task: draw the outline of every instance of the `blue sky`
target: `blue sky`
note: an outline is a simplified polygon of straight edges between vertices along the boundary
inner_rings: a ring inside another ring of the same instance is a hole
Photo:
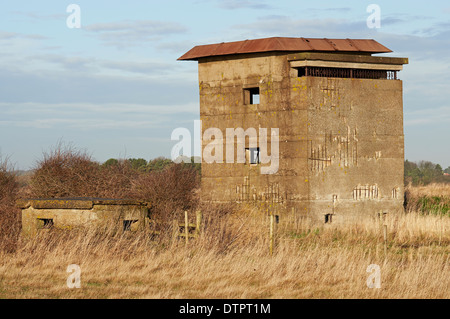
[[[17,169],[29,169],[49,150],[60,141],[69,143],[92,154],[94,159],[103,162],[109,158],[141,157],[147,160],[159,156],[170,157],[171,148],[177,143],[169,138],[176,127],[194,128],[194,120],[199,119],[197,72],[197,63],[175,60],[195,45],[276,36],[346,38],[373,38],[393,50],[392,56],[408,57],[410,62],[399,75],[404,82],[404,109],[405,157],[411,161],[428,160],[447,168],[450,164],[450,2],[433,0],[423,2],[399,1],[272,1],[255,0],[175,1],[112,1],[59,0],[25,1],[18,0],[2,3],[0,13],[0,154],[10,159]],[[81,29],[69,29],[65,21],[70,14],[65,11],[69,4],[78,4],[81,9]],[[368,28],[366,22],[369,14],[366,10],[372,2],[381,8],[381,29]]]

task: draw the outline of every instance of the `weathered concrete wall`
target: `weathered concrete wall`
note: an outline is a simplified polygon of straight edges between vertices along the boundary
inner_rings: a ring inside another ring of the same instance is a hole
[[[204,200],[224,201],[237,200],[286,202],[286,195],[297,196],[303,192],[303,196],[307,199],[307,189],[297,189],[296,177],[302,170],[306,170],[306,152],[301,160],[295,160],[295,149],[306,149],[306,142],[292,137],[299,135],[306,135],[306,127],[307,111],[305,105],[303,110],[291,110],[289,98],[285,95],[290,92],[289,66],[284,55],[261,55],[248,58],[220,60],[212,58],[199,63],[200,95],[202,129],[203,133],[209,127],[219,127],[225,136],[226,128],[270,128],[280,128],[280,155],[281,159],[277,175],[260,175],[260,165],[255,166],[247,164],[226,163],[220,164],[202,164],[202,194]],[[244,105],[244,99],[243,88],[260,87],[260,104]],[[203,140],[203,148],[210,142]],[[270,136],[267,142],[270,146]],[[226,150],[224,146],[223,155]]]
[[[308,160],[310,191],[310,215],[323,220],[323,215],[334,211],[333,223],[348,218],[354,219],[384,211],[395,212],[403,210],[403,164],[404,160],[402,94],[402,82],[397,80],[345,79],[307,77],[309,111],[308,112]]]
[[[52,227],[60,229],[71,229],[77,227],[83,227],[106,228],[115,231],[123,231],[125,227],[129,227],[129,230],[134,231],[140,229],[144,229],[148,212],[148,208],[147,204],[135,201],[125,200],[78,199],[25,199],[19,201],[18,205],[22,210],[22,233],[26,236],[32,236],[38,233]]]
[[[279,168],[276,174],[262,175],[260,171],[261,164],[256,165],[237,163],[202,163],[202,199],[206,201],[226,202],[231,201],[252,202],[264,209],[275,207],[287,211],[322,222],[325,214],[334,213],[333,222],[339,222],[349,218],[376,214],[382,211],[402,211],[403,195],[403,161],[404,157],[403,136],[402,85],[401,80],[382,80],[297,76],[297,71],[290,65],[291,61],[299,58],[293,54],[257,54],[199,59],[200,114],[202,122],[202,135],[211,127],[219,128],[225,138],[226,128],[269,128],[279,128]],[[315,54],[309,58],[333,60],[336,64],[341,59],[348,63],[366,63],[400,65],[405,61],[388,58],[351,55]],[[260,87],[260,104],[245,104],[244,88]],[[226,140],[218,140],[223,146],[223,159],[226,159]],[[202,150],[210,144],[210,140],[203,140]],[[269,135],[268,140],[269,153],[271,140]],[[235,159],[238,150],[235,144]]]

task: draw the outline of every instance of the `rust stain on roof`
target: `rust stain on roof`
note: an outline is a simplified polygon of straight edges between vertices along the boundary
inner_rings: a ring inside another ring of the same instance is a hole
[[[313,51],[332,52],[336,51],[343,52],[385,53],[393,52],[373,39],[338,39],[316,38],[303,38],[273,37],[259,39],[203,45],[196,46],[183,55],[177,60],[197,60],[201,58],[216,56],[221,56],[237,54],[259,53],[266,52],[304,52]]]

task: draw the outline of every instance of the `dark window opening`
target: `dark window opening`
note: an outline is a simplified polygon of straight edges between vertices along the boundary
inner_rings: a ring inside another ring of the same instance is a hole
[[[361,69],[341,68],[317,67],[308,66],[306,67],[302,67],[296,68],[298,73],[298,77],[308,76],[321,77],[349,78],[368,79],[383,79],[396,80],[398,71],[382,70]]]
[[[331,223],[332,221],[332,214],[325,214],[325,223]]]
[[[123,220],[123,231],[130,231],[132,230],[131,227],[132,224],[137,222],[137,220]]]
[[[296,68],[296,69],[298,73],[298,75],[296,76],[301,77],[306,76],[306,67],[299,67],[301,68]]]
[[[48,229],[52,228],[54,224],[53,219],[49,219],[39,218],[38,221],[38,228],[41,229]]]
[[[245,149],[247,154],[248,154],[249,163],[252,164],[259,164],[260,162],[260,148],[258,147],[256,148],[247,148]]]
[[[244,104],[248,105],[251,104],[259,104],[260,102],[260,96],[259,87],[254,87],[256,88],[250,88],[244,89]]]

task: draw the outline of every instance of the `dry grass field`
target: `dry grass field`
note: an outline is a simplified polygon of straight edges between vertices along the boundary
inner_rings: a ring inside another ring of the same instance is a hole
[[[181,165],[173,165],[157,172],[140,172],[132,169],[125,160],[107,168],[92,161],[89,156],[70,148],[64,149],[59,148],[44,156],[31,176],[19,179],[8,166],[8,162],[0,159],[0,299],[43,298],[218,298],[222,299],[295,298],[450,298],[449,256],[450,250],[450,184],[433,184],[417,187],[408,186],[405,191],[406,205],[405,213],[401,215],[389,215],[385,221],[375,220],[360,221],[343,226],[332,224],[316,226],[281,215],[276,231],[273,254],[269,254],[269,217],[253,208],[229,205],[217,206],[199,203],[196,188],[199,180],[196,171]],[[65,231],[51,229],[33,238],[21,237],[20,211],[15,205],[16,199],[27,196],[48,197],[75,196],[105,196],[109,198],[127,197],[151,201],[162,220],[171,221],[173,210],[200,209],[204,217],[202,230],[199,237],[186,243],[183,239],[173,240],[170,227],[155,238],[146,233],[127,232],[115,234],[89,229]],[[67,282],[72,273],[66,271],[71,264],[79,265],[81,272],[81,288],[69,288]],[[373,275],[367,268],[374,264],[380,267],[380,288],[368,288],[368,281]],[[387,228],[387,241],[384,242],[384,223]]]
[[[389,216],[386,221],[388,232],[387,251],[385,255],[382,227],[379,221],[367,221],[339,227],[332,224],[316,227],[302,223],[281,222],[277,228],[276,243],[273,255],[269,254],[268,218],[249,208],[241,208],[228,214],[218,214],[213,207],[204,209],[205,228],[200,237],[185,244],[184,240],[174,241],[164,236],[158,240],[152,240],[145,234],[111,235],[88,230],[43,233],[33,239],[19,238],[15,250],[0,252],[0,298],[253,298],[450,298],[450,265],[449,267],[450,219],[448,215],[407,210],[402,216]],[[449,197],[450,186],[433,186],[408,189],[410,198],[427,195]],[[75,263],[81,267],[81,288],[67,288],[67,266]],[[366,268],[373,263],[380,266],[381,288],[368,288],[367,281],[371,274]]]

